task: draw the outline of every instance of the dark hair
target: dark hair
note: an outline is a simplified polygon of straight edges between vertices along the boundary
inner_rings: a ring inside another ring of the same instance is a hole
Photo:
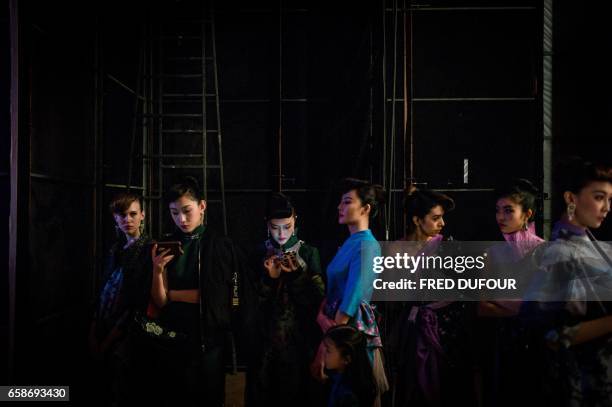
[[[612,167],[609,165],[597,164],[584,160],[579,157],[572,157],[563,162],[557,167],[556,180],[558,191],[562,194],[566,191],[570,191],[577,194],[590,183],[595,181],[599,181],[612,183]]]
[[[282,193],[278,192],[279,193],[273,193],[269,196],[267,208],[266,213],[266,220],[275,219],[283,219],[291,217],[295,215],[295,209],[290,200],[287,196]]]
[[[376,384],[371,363],[367,351],[367,344],[365,335],[354,327],[347,325],[338,325],[329,329],[323,338],[331,340],[339,351],[342,357],[346,359],[350,359],[343,374],[355,395],[358,397],[360,406],[369,406],[373,404],[377,394]]]
[[[445,194],[429,190],[420,190],[412,186],[406,191],[406,194],[404,204],[404,209],[407,220],[406,231],[408,235],[413,233],[416,227],[412,221],[413,216],[423,219],[431,210],[433,208],[437,206],[442,206],[445,212],[452,211],[455,207],[454,200]]]
[[[130,206],[133,202],[138,201],[141,211],[144,209],[142,196],[133,192],[129,191],[125,191],[117,194],[113,197],[109,205],[109,209],[112,214],[121,214],[128,210]]]
[[[384,197],[384,190],[382,186],[377,184],[373,184],[367,181],[353,178],[345,178],[342,182],[342,194],[355,190],[357,195],[361,201],[363,206],[370,205],[371,209],[369,215],[370,218],[375,218],[378,214],[385,200]]]
[[[204,199],[203,195],[200,189],[198,181],[194,177],[188,176],[183,179],[182,182],[174,184],[170,188],[164,195],[164,199],[167,205],[177,200],[184,196],[185,196],[199,203],[200,201]]]
[[[499,185],[495,190],[495,199],[498,200],[502,198],[508,198],[520,205],[525,213],[529,210],[532,210],[532,218],[535,213],[536,207],[536,199],[539,193],[538,189],[527,179],[519,178],[521,179],[513,179],[508,182],[505,182]]]

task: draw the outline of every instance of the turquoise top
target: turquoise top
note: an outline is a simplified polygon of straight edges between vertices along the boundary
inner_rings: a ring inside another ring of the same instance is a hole
[[[339,310],[349,316],[354,317],[362,301],[370,302],[373,289],[373,282],[376,276],[371,267],[373,256],[380,256],[381,251],[380,246],[370,230],[366,229],[351,235],[343,244],[327,268],[327,303],[330,304],[340,300]],[[370,266],[361,271],[362,255]]]

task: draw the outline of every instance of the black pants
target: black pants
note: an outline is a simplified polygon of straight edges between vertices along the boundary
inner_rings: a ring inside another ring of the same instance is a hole
[[[141,402],[153,406],[223,406],[225,397],[225,381],[224,348],[221,344],[207,346],[204,352],[194,346],[187,346],[174,348],[160,347],[153,343],[146,343],[138,350],[141,382]]]

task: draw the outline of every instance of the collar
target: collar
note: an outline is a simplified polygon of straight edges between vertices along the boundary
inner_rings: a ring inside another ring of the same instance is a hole
[[[199,239],[205,231],[206,230],[206,226],[202,224],[201,224],[192,231],[193,232],[187,233],[183,232],[179,229],[179,235],[180,239],[185,241],[190,240]]]
[[[557,240],[558,238],[562,238],[566,239],[575,236],[585,236],[587,233],[586,228],[580,227],[575,225],[571,223],[564,217],[562,219],[555,223],[551,236],[551,240]]]

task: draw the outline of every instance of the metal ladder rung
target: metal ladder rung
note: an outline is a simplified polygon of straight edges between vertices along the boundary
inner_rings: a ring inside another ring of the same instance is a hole
[[[150,76],[160,78],[158,77],[171,78],[201,78],[203,74],[199,74],[196,73],[192,74],[162,74],[145,75],[143,76],[150,77]]]
[[[170,118],[174,118],[174,117],[178,118],[185,117],[202,117],[202,114],[194,114],[174,113],[162,114],[146,113],[148,114],[144,114],[141,116],[148,117],[159,117],[163,118],[165,117]]]
[[[168,24],[200,24],[203,22],[210,23],[213,21],[210,19],[173,19],[175,20],[165,22]]]
[[[170,129],[165,129],[167,130],[162,130],[162,133],[173,134],[199,134],[203,133],[203,130],[190,130]],[[206,130],[207,133],[216,133],[219,131],[217,130]]]
[[[189,56],[185,57],[168,57],[167,60],[172,61],[201,61],[202,59],[202,57],[196,57]],[[205,57],[205,60],[211,61],[214,59],[211,57]]]
[[[202,97],[202,93],[165,93],[164,92],[163,97],[174,98],[185,97],[190,98],[188,97],[195,98],[200,98]],[[217,93],[206,93],[206,97],[215,97]]]
[[[154,155],[145,155],[142,157],[146,159],[159,158],[202,158],[204,154],[156,154]]]
[[[189,164],[175,165],[163,164],[159,167],[167,169],[205,169],[203,168],[210,169],[219,169],[222,167],[219,165],[187,165]]]
[[[178,34],[180,35],[163,35],[162,34],[161,39],[166,40],[170,40],[174,39],[179,40],[194,40],[198,39],[199,41],[202,37],[201,36],[187,35],[182,35]]]

